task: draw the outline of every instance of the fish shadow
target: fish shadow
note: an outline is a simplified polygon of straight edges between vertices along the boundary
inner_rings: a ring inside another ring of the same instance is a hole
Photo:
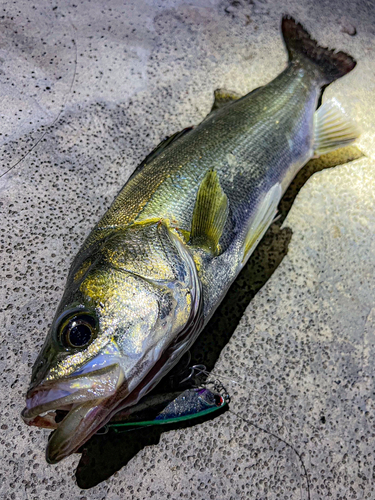
[[[218,308],[190,351],[191,355],[190,366],[203,363],[208,371],[212,370],[222,350],[230,339],[251,300],[273,274],[287,253],[292,234],[291,229],[282,225],[299,191],[314,173],[361,158],[363,154],[354,146],[349,146],[311,161],[299,172],[284,195],[279,205],[279,215],[266,233],[242,271],[232,285]],[[161,433],[173,430],[184,429],[201,423],[213,417],[209,415],[189,421],[162,426],[156,426],[134,430],[130,432],[118,433],[111,430],[106,435],[94,435],[79,451],[83,453],[76,472],[76,480],[79,487],[86,490],[105,480],[123,467],[144,447],[159,444]],[[159,384],[153,393],[161,393],[171,390],[171,382],[181,370],[181,365],[177,365]],[[215,417],[225,411],[225,407],[215,413]]]
[[[77,485],[82,489],[87,489],[92,487],[107,479],[125,465],[140,451],[145,447],[159,444],[161,433],[173,430],[182,430],[205,422],[213,418],[209,414],[204,416],[178,423],[139,428],[125,432],[117,432],[112,429],[105,435],[95,435],[86,443],[82,449],[82,456],[77,468],[76,475]],[[219,416],[228,410],[228,406],[224,406],[214,413]]]

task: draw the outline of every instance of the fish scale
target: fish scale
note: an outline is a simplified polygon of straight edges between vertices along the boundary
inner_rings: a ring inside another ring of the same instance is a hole
[[[320,86],[315,75],[289,67],[277,79],[258,91],[227,106],[209,118],[146,166],[139,175],[123,188],[115,202],[99,224],[98,228],[123,227],[134,221],[148,220],[157,217],[175,221],[178,226],[189,232],[196,193],[205,174],[214,164],[222,186],[228,197],[233,220],[229,222],[223,237],[224,248],[234,239],[229,227],[239,233],[242,225],[246,225],[247,220],[242,210],[246,204],[248,219],[256,206],[257,190],[267,191],[274,184],[280,181],[293,163],[298,170],[306,161],[306,156],[311,155],[312,141],[312,117],[320,92]],[[232,181],[226,158],[229,150],[237,159],[236,173]],[[143,206],[138,212],[135,208],[138,194],[143,189]],[[266,142],[270,146],[264,151],[257,146]],[[310,126],[301,128],[301,121],[310,121]],[[298,140],[298,131],[302,128],[304,137]],[[91,236],[91,241],[100,236],[100,231]],[[293,109],[293,121],[290,117],[289,108]],[[288,142],[289,137],[295,138],[291,146]],[[306,103],[310,104],[310,110],[306,109]],[[309,111],[312,115],[306,120]]]

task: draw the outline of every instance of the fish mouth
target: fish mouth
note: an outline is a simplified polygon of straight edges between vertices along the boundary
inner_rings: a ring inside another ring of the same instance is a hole
[[[37,426],[51,429],[55,429],[48,444],[46,452],[46,460],[50,463],[56,463],[73,453],[110,419],[113,408],[116,404],[115,392],[124,381],[124,374],[122,368],[116,363],[88,373],[52,382],[47,382],[28,392],[26,400],[26,406],[21,415],[27,425]]]

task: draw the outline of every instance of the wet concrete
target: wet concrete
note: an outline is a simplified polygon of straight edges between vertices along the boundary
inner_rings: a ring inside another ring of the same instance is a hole
[[[373,498],[374,444],[374,265],[375,261],[374,216],[375,169],[374,158],[375,93],[374,30],[375,13],[368,2],[294,2],[174,1],[150,2],[80,2],[4,4],[0,20],[0,70],[2,110],[0,199],[2,215],[1,272],[1,388],[1,499],[75,498],[108,499],[132,498],[261,499]],[[359,61],[354,72],[329,87],[323,99],[335,96],[364,130],[358,146],[364,157],[354,149],[311,162],[300,174],[280,204],[281,217],[271,228],[192,351],[193,361],[204,362],[225,385],[232,398],[229,410],[212,420],[176,427],[162,433],[154,430],[130,436],[97,436],[78,454],[54,466],[45,464],[44,453],[48,432],[24,426],[19,417],[34,360],[42,344],[62,292],[69,264],[89,231],[104,212],[136,165],[163,137],[201,120],[212,106],[212,90],[222,86],[244,93],[271,80],[287,63],[278,27],[283,11],[296,16],[321,43],[349,52]]]

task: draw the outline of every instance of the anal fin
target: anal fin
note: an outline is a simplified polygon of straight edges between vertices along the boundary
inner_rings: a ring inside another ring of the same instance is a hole
[[[192,223],[189,244],[203,248],[206,251],[214,255],[218,255],[219,251],[219,241],[223,232],[228,215],[228,199],[221,187],[219,179],[216,170],[210,169],[203,179],[199,188],[193,213]]]
[[[359,136],[360,132],[356,124],[350,121],[338,102],[334,99],[325,102],[315,113],[314,118],[314,154],[317,156],[328,153],[337,149],[348,145],[355,141]]]
[[[281,186],[278,182],[268,191],[262,201],[261,201],[257,211],[253,218],[250,222],[244,244],[243,262],[249,257],[266,231],[273,221],[277,211],[277,207],[280,200],[282,192]]]

